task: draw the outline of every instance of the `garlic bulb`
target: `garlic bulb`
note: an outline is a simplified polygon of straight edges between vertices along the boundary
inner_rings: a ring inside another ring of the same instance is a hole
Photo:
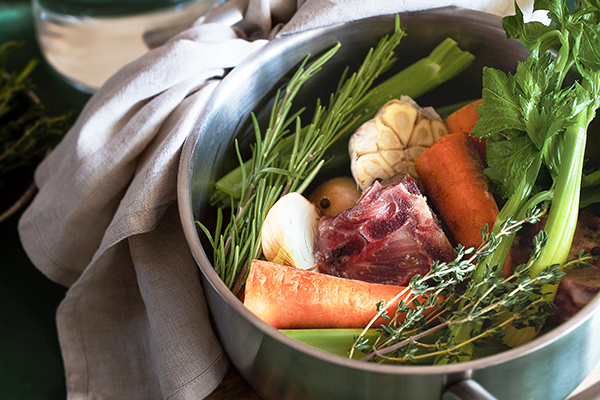
[[[374,118],[368,121],[358,128],[349,140],[349,148],[352,174],[362,191],[378,179],[384,180],[401,172],[408,172],[418,184],[418,177],[415,170],[414,163],[420,154],[442,137],[448,134],[446,125],[431,107],[422,108],[408,96],[402,96],[400,100],[394,99],[383,105]]]
[[[318,226],[320,214],[314,204],[298,193],[289,193],[279,199],[270,209],[263,223],[261,235],[261,242],[264,256],[269,261],[302,269],[314,269],[316,264],[313,254],[314,241]]]

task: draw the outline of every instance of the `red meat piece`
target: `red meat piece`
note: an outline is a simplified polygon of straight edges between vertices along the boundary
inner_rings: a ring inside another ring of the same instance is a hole
[[[600,291],[600,260],[593,261],[591,266],[577,270],[565,270],[566,275],[561,280],[554,301],[556,308],[549,320],[555,323],[562,323],[570,318],[583,307],[589,303]],[[569,259],[576,258],[580,250],[596,255],[600,254],[600,218],[586,211],[580,211],[571,249]],[[511,250],[515,264],[526,263],[533,249],[532,241],[535,234],[545,227],[545,219],[535,225],[526,225],[515,237],[515,241]]]
[[[424,274],[428,272],[433,261],[438,260],[448,262],[455,258],[456,254],[416,184],[409,175],[403,175],[388,181],[374,184],[365,190],[362,196],[354,207],[343,212],[334,218],[325,216],[321,218],[315,242],[315,255],[319,271],[335,276],[369,282],[405,286],[415,274]]]

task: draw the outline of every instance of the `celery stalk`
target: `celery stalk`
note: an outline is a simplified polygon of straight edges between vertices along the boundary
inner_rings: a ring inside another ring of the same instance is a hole
[[[473,132],[475,136],[488,138],[488,176],[501,187],[508,198],[495,223],[493,233],[510,216],[520,220],[529,209],[542,201],[552,201],[545,229],[548,240],[537,257],[531,260],[530,279],[538,276],[548,267],[566,264],[577,222],[587,129],[600,103],[600,60],[595,56],[600,40],[598,36],[588,37],[585,32],[597,30],[599,25],[594,1],[583,0],[572,14],[562,2],[553,3],[536,0],[534,9],[548,9],[554,24],[525,23],[520,9],[516,6],[516,15],[504,18],[503,23],[508,37],[520,40],[531,52],[531,56],[518,67],[514,76],[487,69],[484,73],[483,105],[479,109],[481,117]],[[533,314],[523,309],[510,313],[506,311],[500,314],[500,319],[506,321],[514,317],[524,329],[512,325],[505,329],[504,342],[513,347],[525,343],[537,334],[541,318],[533,318]],[[510,250],[512,237],[503,241],[497,251],[479,263],[472,280],[484,284],[489,268],[503,265]],[[451,340],[461,341],[479,332],[480,325],[468,323],[453,329],[450,334]],[[535,193],[534,187],[542,162],[554,180],[552,186],[545,191]],[[531,301],[552,300],[558,286],[546,284],[539,294],[531,294]],[[581,81],[564,88],[563,81],[573,65],[577,67]],[[473,349],[466,348],[460,360],[469,359]],[[553,60],[547,52],[548,48],[558,48],[557,55]],[[437,363],[445,363],[448,358],[440,358]],[[490,142],[493,150],[490,158]],[[541,309],[533,308],[536,313]]]
[[[587,128],[592,119],[587,112],[583,112],[579,115],[577,124],[568,128],[565,133],[565,140],[562,153],[563,159],[556,183],[551,207],[546,224],[545,229],[549,234],[547,244],[537,260],[533,263],[530,276],[535,277],[548,265],[558,264],[563,265],[567,260],[571,247],[578,217],[580,192],[586,140],[587,134]],[[505,332],[504,342],[511,347],[515,347],[525,343],[535,337],[539,330],[532,327],[517,329],[510,325]],[[545,285],[543,293],[549,300],[553,300],[557,289],[557,285]]]
[[[347,329],[285,329],[280,331],[289,337],[315,348],[347,358],[348,349],[352,347],[356,337],[362,333],[362,329],[353,329],[349,328]],[[370,329],[364,337],[371,341],[375,341],[380,334],[376,329]],[[352,356],[355,359],[360,359],[363,355],[359,352]]]
[[[370,90],[356,106],[356,118],[339,133],[342,137],[346,137],[353,133],[360,125],[372,118],[383,104],[392,99],[405,95],[416,98],[424,94],[457,75],[470,65],[475,56],[460,49],[454,40],[448,38],[443,41],[426,57],[419,60]],[[215,191],[210,201],[214,205],[219,204],[223,206],[228,205],[229,199],[239,200],[241,193],[242,167],[238,167],[215,183]],[[282,148],[291,151],[293,144],[293,135],[285,139]],[[251,168],[252,159],[245,162],[245,168]],[[346,143],[342,143],[345,149]]]
[[[405,95],[413,98],[417,98],[456,76],[471,64],[474,58],[471,53],[461,50],[456,42],[450,38],[446,38],[426,57],[417,61],[371,90],[360,104],[364,109],[363,115],[349,130],[353,133],[355,129],[374,116],[384,103],[390,100]]]

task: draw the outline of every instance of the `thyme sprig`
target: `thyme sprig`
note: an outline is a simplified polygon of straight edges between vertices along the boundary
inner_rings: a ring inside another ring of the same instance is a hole
[[[335,93],[330,96],[328,109],[318,99],[312,121],[307,125],[303,125],[300,116],[303,110],[290,114],[293,100],[303,84],[315,75],[321,68],[341,48],[339,43],[312,63],[310,56],[306,57],[285,88],[276,94],[267,128],[263,132],[254,113],[252,119],[256,141],[252,148],[252,160],[248,168],[243,168],[241,202],[231,201],[231,220],[223,229],[224,219],[222,207],[217,210],[217,222],[214,236],[204,224],[198,223],[209,239],[214,251],[214,266],[224,283],[237,295],[242,291],[251,260],[261,257],[260,231],[268,210],[280,197],[290,192],[303,192],[325,163],[324,153],[356,120],[356,107],[372,85],[374,80],[392,66],[395,60],[394,51],[404,34],[397,17],[393,34],[383,37],[375,48],[370,50],[359,69],[350,76],[344,73]],[[290,135],[290,129],[294,138],[293,149],[290,157],[278,157],[283,151],[285,144],[284,139]],[[237,141],[236,150],[240,165],[245,165]]]
[[[503,266],[483,266],[489,270],[483,282],[470,279],[474,271],[502,242],[502,238],[512,236],[526,223],[536,224],[545,212],[538,207],[529,212],[525,218],[518,221],[509,216],[498,233],[489,232],[486,226],[482,231],[483,243],[477,249],[458,247],[456,259],[448,263],[434,263],[430,271],[423,276],[415,276],[407,287],[386,305],[382,303],[378,304],[376,316],[356,340],[349,352],[351,358],[356,350],[367,353],[361,360],[381,362],[415,363],[425,359],[443,358],[445,362],[458,362],[463,355],[461,349],[468,345],[476,346],[487,338],[499,339],[504,334],[504,327],[511,324],[515,326],[541,326],[555,305],[541,294],[544,285],[558,283],[564,274],[559,265],[550,265],[533,278],[529,271],[549,238],[542,230],[533,239],[533,253],[530,261],[515,268],[511,276],[502,279],[497,272]],[[463,340],[456,340],[456,335],[451,335],[448,328],[467,323],[474,324],[482,328]],[[381,326],[381,335],[371,344],[363,337],[379,317],[390,318],[390,323]],[[593,256],[582,252],[576,260],[569,261],[570,265],[588,265]],[[393,318],[386,317],[389,305],[402,298],[409,298],[408,302],[401,299]],[[455,290],[462,281],[468,286],[461,292]],[[422,341],[435,336],[436,341]],[[402,314],[406,318],[401,322],[397,322]],[[536,295],[536,299],[532,301],[532,295]]]
[[[6,60],[11,53],[23,44],[13,41],[0,44],[0,177],[5,174],[20,167],[30,165],[44,157],[46,151],[56,145],[68,128],[69,120],[69,114],[53,117],[49,116],[43,105],[34,93],[34,85],[30,76],[39,61],[31,59],[21,71],[9,71],[6,65]]]
[[[33,194],[36,188],[33,182],[25,192],[20,192],[24,176],[43,159],[50,150],[57,145],[73,122],[74,112],[69,110],[61,115],[52,116],[34,92],[36,88],[32,79],[31,75],[38,64],[38,60],[32,59],[19,71],[8,70],[7,60],[13,51],[21,47],[23,43],[11,41],[0,44],[0,189],[9,194],[2,197],[1,206],[0,223],[20,209]],[[22,193],[21,198],[15,198],[14,193]]]

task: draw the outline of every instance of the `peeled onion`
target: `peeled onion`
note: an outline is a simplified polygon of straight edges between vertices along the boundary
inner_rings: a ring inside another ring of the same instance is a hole
[[[348,176],[343,176],[330,179],[317,187],[308,198],[319,210],[321,214],[335,217],[341,212],[354,206],[360,197],[362,193],[353,178]]]
[[[315,205],[298,193],[289,193],[278,200],[269,211],[263,223],[261,235],[261,242],[264,256],[269,261],[302,269],[314,269],[316,264],[313,254],[314,241],[318,226],[320,215]]]

